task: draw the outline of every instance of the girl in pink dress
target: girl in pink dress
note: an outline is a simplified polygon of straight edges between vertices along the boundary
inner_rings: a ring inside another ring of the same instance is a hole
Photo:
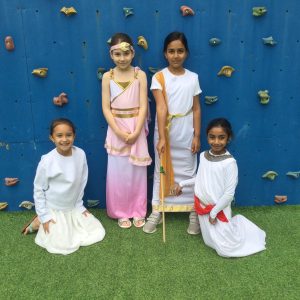
[[[107,175],[106,186],[106,199],[107,213],[109,217],[118,219],[118,225],[122,228],[130,228],[132,224],[130,219],[133,218],[133,224],[137,227],[144,227],[147,205],[147,166],[152,162],[148,152],[148,147],[146,138],[148,131],[146,120],[148,103],[147,94],[147,81],[145,73],[137,67],[131,65],[135,53],[133,47],[133,43],[131,39],[127,34],[121,33],[117,33],[112,37],[111,42],[110,55],[116,67],[107,72],[103,75],[102,84],[102,105],[103,113],[108,123],[108,127],[105,145],[108,155]]]

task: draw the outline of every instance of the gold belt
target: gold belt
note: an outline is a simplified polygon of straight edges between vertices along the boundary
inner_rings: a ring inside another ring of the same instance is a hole
[[[112,112],[112,115],[117,118],[132,118],[138,116],[139,112],[139,107],[135,107],[133,108],[129,108],[121,109],[111,108]]]
[[[171,124],[172,120],[175,118],[185,117],[186,116],[190,114],[191,112],[192,114],[193,109],[192,107],[189,111],[184,114],[168,114],[167,118],[167,122],[166,129],[169,131]]]

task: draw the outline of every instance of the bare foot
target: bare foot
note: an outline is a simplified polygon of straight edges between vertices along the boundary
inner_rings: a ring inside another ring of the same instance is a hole
[[[37,216],[35,216],[30,222],[26,224],[22,231],[23,234],[25,235],[36,232],[38,231],[40,224],[40,222]]]

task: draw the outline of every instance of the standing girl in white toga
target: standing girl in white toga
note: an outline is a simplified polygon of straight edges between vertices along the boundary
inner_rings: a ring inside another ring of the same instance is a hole
[[[193,178],[196,176],[197,161],[197,153],[200,149],[200,134],[201,114],[199,98],[201,91],[197,74],[184,68],[184,63],[188,55],[189,51],[187,40],[183,32],[172,32],[165,38],[164,45],[164,55],[168,63],[168,66],[153,76],[152,79],[151,89],[156,102],[156,119],[154,135],[155,155],[155,165],[152,204],[152,212],[148,219],[143,229],[147,233],[155,233],[157,225],[161,222],[161,213],[163,210],[167,212],[190,212],[190,220],[187,232],[190,234],[200,234],[200,229],[198,219],[194,211],[193,194],[193,187],[187,188],[181,195],[177,197],[172,194],[172,187],[174,183]],[[162,164],[166,172],[166,176],[164,191],[165,196],[164,207],[160,204],[160,165]]]

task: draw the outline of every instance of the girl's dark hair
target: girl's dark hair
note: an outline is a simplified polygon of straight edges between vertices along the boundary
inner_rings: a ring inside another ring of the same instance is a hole
[[[175,31],[176,32],[170,32],[172,33],[168,34],[164,41],[164,45],[163,52],[165,53],[167,51],[168,45],[172,42],[176,40],[180,40],[184,46],[187,52],[189,53],[188,43],[185,34],[183,32],[179,32]]]
[[[52,137],[53,133],[53,132],[56,126],[63,124],[68,125],[72,128],[73,133],[75,136],[75,132],[76,130],[74,124],[68,119],[64,118],[61,118],[53,120],[50,126],[50,134]]]
[[[113,46],[118,44],[122,42],[126,42],[130,44],[132,46],[133,46],[133,42],[129,35],[128,35],[125,33],[117,33],[113,35],[111,39],[110,46]]]
[[[220,127],[224,129],[224,130],[227,134],[229,139],[232,139],[233,137],[233,133],[232,128],[230,123],[227,119],[223,118],[218,118],[211,120],[208,125],[206,129],[206,133],[208,136],[208,132],[214,127]]]

